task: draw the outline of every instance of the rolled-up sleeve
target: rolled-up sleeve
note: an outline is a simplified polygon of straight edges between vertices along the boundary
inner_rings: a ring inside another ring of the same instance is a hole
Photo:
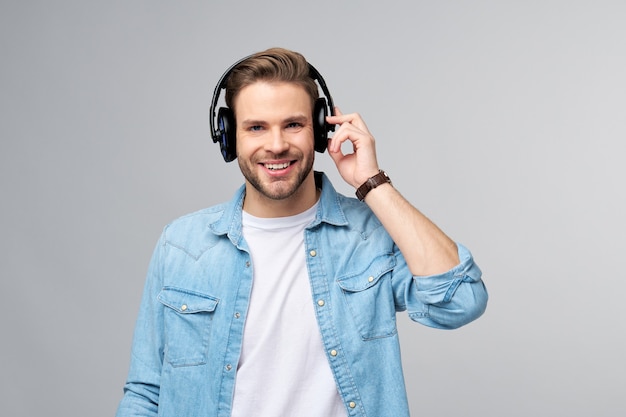
[[[488,299],[487,291],[482,279],[482,272],[474,260],[469,250],[461,244],[457,244],[460,263],[450,270],[442,274],[427,276],[414,276],[411,287],[407,294],[406,303],[410,319],[430,327],[445,329],[452,329],[460,327],[480,317],[485,311]]]

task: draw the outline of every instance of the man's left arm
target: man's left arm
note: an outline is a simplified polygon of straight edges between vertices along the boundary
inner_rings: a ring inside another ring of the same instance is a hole
[[[388,182],[373,189],[367,193],[364,200],[381,222],[401,251],[412,274],[416,276],[429,276],[446,272],[460,263],[459,259],[457,245],[423,214],[412,205]],[[379,173],[375,149],[375,141],[361,117],[357,113],[343,115],[339,110],[335,108],[335,116],[328,116],[328,122],[341,126],[329,141],[328,150],[343,179],[357,189],[371,177]],[[342,154],[341,145],[346,141],[351,141],[354,153]]]
[[[451,329],[465,325],[480,316],[485,310],[488,296],[481,278],[481,273],[467,249],[453,241],[431,221],[411,204],[389,183],[386,182],[370,190],[363,199],[380,221],[399,249],[413,278],[410,285],[415,291],[402,291],[405,297],[403,301],[412,319],[432,327]],[[344,115],[336,108],[335,115],[327,118],[328,123],[340,125],[328,144],[328,151],[343,179],[357,189],[370,178],[380,172],[376,156],[374,139],[360,116],[356,113]],[[347,141],[351,142],[354,153],[343,154],[340,146]]]

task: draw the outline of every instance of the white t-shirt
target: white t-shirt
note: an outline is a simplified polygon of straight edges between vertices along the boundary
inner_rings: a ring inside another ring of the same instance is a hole
[[[304,229],[314,219],[317,205],[299,215],[282,218],[257,218],[243,212],[243,234],[249,246],[254,270],[252,293],[245,325],[241,357],[238,365],[232,417],[290,417],[347,417],[347,412],[338,393],[329,364],[326,358],[315,316],[305,256],[304,239]]]

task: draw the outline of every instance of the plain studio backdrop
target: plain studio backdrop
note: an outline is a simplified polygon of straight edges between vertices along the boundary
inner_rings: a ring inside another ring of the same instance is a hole
[[[242,56],[276,45],[300,51],[323,75],[338,106],[345,112],[360,112],[376,139],[380,165],[391,175],[396,187],[453,238],[469,247],[481,267],[491,297],[487,311],[481,319],[457,331],[435,330],[411,323],[403,312],[397,317],[412,415],[419,416],[615,416],[626,414],[623,398],[626,382],[624,231],[624,140],[626,136],[626,1],[314,1],[2,1],[0,8],[0,175],[1,287],[0,402],[3,416],[113,416],[120,399],[129,363],[132,334],[149,258],[163,226],[178,216],[228,199],[243,181],[236,163],[226,164],[209,138],[208,109],[215,84],[225,69]],[[353,194],[341,181],[327,154],[317,154],[316,169],[327,171],[341,193]]]

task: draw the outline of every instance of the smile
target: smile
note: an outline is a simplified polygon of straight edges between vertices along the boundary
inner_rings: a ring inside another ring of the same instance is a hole
[[[273,170],[280,170],[285,169],[290,166],[291,162],[286,162],[282,163],[276,163],[272,164],[268,163],[264,164],[264,166],[266,169]]]

